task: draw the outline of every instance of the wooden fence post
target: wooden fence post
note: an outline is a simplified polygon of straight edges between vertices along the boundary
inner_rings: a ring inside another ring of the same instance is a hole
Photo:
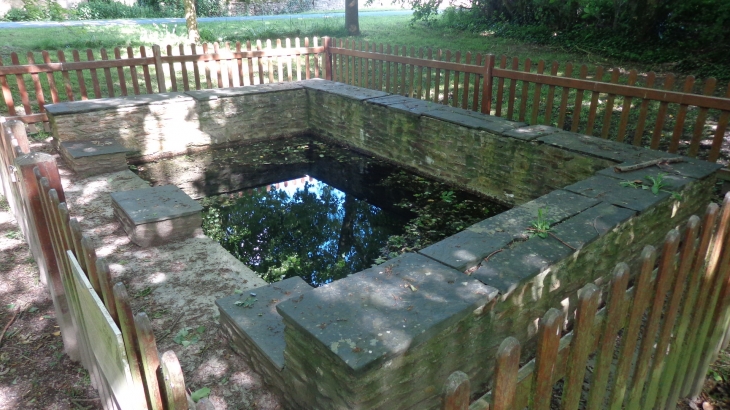
[[[161,57],[161,51],[159,45],[153,45],[153,55],[155,66],[155,72],[158,84],[158,89],[160,93],[166,93],[165,79]]]
[[[54,157],[48,154],[35,152],[17,157],[15,163],[18,174],[22,195],[26,203],[28,228],[27,237],[34,257],[38,263],[41,282],[48,287],[56,307],[56,312],[59,317],[61,311],[57,305],[55,291],[62,288],[59,272],[48,229],[49,223],[45,218],[40,196],[41,192],[34,170],[37,166],[47,174],[58,173]]]
[[[492,92],[493,86],[493,70],[495,65],[496,57],[492,54],[488,54],[486,57],[485,64],[484,69],[485,67],[482,95],[481,112],[488,115],[491,111]]]
[[[332,39],[328,36],[323,37],[324,42],[325,60],[325,79],[328,80],[333,81],[332,62],[332,58],[331,47]]]
[[[471,391],[469,377],[464,373],[460,371],[456,371],[449,376],[446,384],[444,394],[444,410],[466,410],[469,408]]]

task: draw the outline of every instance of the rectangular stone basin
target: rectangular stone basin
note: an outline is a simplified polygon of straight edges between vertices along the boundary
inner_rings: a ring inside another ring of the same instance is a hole
[[[670,165],[653,166],[629,173],[616,173],[613,166],[677,156],[542,126],[534,126],[433,103],[322,80],[310,80],[292,83],[117,99],[47,105],[55,139],[63,142],[111,137],[131,151],[127,159],[136,162],[269,139],[311,133],[435,178],[488,196],[513,208],[415,253],[407,254],[314,290],[288,280],[253,292],[257,295],[235,295],[218,301],[222,326],[234,349],[239,350],[279,393],[288,407],[312,409],[433,409],[441,407],[442,386],[450,373],[460,369],[470,376],[473,391],[486,391],[492,378],[494,353],[505,336],[517,336],[528,348],[536,333],[536,319],[551,307],[574,310],[574,293],[588,282],[604,283],[618,261],[634,266],[643,246],[660,244],[665,232],[701,212],[712,196],[718,165],[688,158]],[[661,175],[666,185],[656,194],[627,183]],[[551,234],[544,238],[530,235],[529,229],[540,213],[551,224]],[[172,172],[166,183],[193,188],[199,176]]]

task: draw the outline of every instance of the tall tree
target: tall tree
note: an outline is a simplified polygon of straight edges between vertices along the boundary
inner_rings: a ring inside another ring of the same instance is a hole
[[[345,25],[349,36],[355,36],[360,35],[359,23],[358,4],[358,0],[346,0],[345,15]]]
[[[194,0],[184,0],[184,4],[186,23],[187,28],[188,32],[188,38],[190,42],[197,43],[200,41],[200,37],[198,29],[196,11],[195,4]]]

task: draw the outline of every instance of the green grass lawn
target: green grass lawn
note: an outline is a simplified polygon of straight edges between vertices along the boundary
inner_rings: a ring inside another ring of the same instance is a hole
[[[514,56],[521,59],[571,61],[582,64],[599,65],[625,65],[627,63],[609,60],[595,55],[581,55],[548,48],[530,45],[519,41],[492,36],[488,33],[457,32],[432,28],[418,24],[410,26],[410,16],[373,17],[364,12],[360,19],[362,35],[357,40],[419,48],[426,47]],[[112,48],[116,46],[127,46],[179,44],[186,42],[186,29],[184,24],[165,24],[133,25],[127,26],[93,26],[9,29],[0,29],[0,54],[4,62],[9,60],[9,53],[16,52],[23,57],[27,51]],[[208,41],[241,41],[272,38],[327,36],[345,38],[344,18],[309,18],[305,14],[297,19],[287,20],[210,23],[200,23],[199,28]],[[644,68],[635,65],[631,68]]]

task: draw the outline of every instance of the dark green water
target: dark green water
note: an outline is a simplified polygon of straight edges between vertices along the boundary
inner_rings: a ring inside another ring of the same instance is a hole
[[[277,182],[232,193],[204,198],[204,232],[269,282],[298,275],[314,286],[320,286],[371,266],[404,252],[417,250],[457,232],[478,221],[503,211],[503,207],[436,181],[432,181],[392,166],[388,163],[355,153],[344,148],[308,138],[298,138],[248,146],[236,159],[245,158],[245,174],[257,174],[252,180]]]

